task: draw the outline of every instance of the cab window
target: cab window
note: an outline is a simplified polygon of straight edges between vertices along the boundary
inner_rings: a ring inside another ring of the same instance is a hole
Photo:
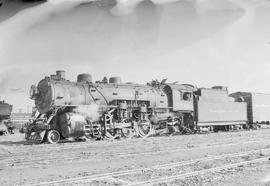
[[[180,95],[182,95],[182,99],[185,101],[190,101],[192,97],[192,94],[189,92],[185,92]]]

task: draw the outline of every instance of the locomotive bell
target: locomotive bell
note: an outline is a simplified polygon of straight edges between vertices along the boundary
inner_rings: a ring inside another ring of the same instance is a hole
[[[82,83],[85,82],[83,83],[87,82],[91,83],[92,81],[92,76],[90,74],[86,73],[81,73],[83,74],[79,74],[77,77],[77,81],[78,83]]]
[[[110,78],[109,79],[109,83],[116,84],[121,84],[122,82],[120,77],[112,77]]]

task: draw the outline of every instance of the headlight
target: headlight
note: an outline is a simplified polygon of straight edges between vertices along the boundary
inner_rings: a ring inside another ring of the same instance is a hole
[[[38,91],[38,90],[36,86],[34,85],[33,84],[30,88],[29,94],[31,99],[35,99],[36,95],[37,97]]]

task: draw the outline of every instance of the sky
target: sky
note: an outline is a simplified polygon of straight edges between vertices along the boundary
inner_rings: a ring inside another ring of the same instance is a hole
[[[33,101],[29,99],[28,91],[32,84],[36,84],[45,76],[52,74],[57,70],[66,70],[68,80],[76,80],[77,73],[91,73],[94,80],[100,80],[105,76],[120,76],[123,82],[145,83],[152,80],[168,78],[168,82],[190,83],[200,87],[209,87],[217,85],[229,86],[229,92],[242,91],[262,92],[270,93],[270,87],[268,83],[270,76],[270,18],[270,3],[266,0],[157,0],[150,1],[134,0],[108,0],[104,3],[94,4],[86,0],[81,1],[63,0],[59,1],[53,0],[39,4],[27,4],[13,0],[0,8],[0,55],[0,94],[1,98],[14,105],[14,112],[21,108],[23,112],[33,106]]]

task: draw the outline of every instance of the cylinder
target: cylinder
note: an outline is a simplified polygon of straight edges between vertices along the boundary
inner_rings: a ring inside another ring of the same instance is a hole
[[[56,71],[56,74],[60,80],[64,80],[65,78],[65,71],[61,70],[57,70],[59,71]]]
[[[109,79],[109,83],[116,84],[121,84],[121,82],[122,82],[120,77],[112,77]]]
[[[79,74],[77,77],[77,82],[81,82],[79,83],[84,82],[90,82],[88,83],[92,82],[92,76],[91,75],[87,73],[82,73],[84,74]]]
[[[71,137],[82,137],[85,133],[84,129],[84,125],[86,125],[86,122],[84,116],[76,113],[74,113],[68,112],[70,113],[66,113],[59,116],[59,124],[62,136],[66,138]]]

